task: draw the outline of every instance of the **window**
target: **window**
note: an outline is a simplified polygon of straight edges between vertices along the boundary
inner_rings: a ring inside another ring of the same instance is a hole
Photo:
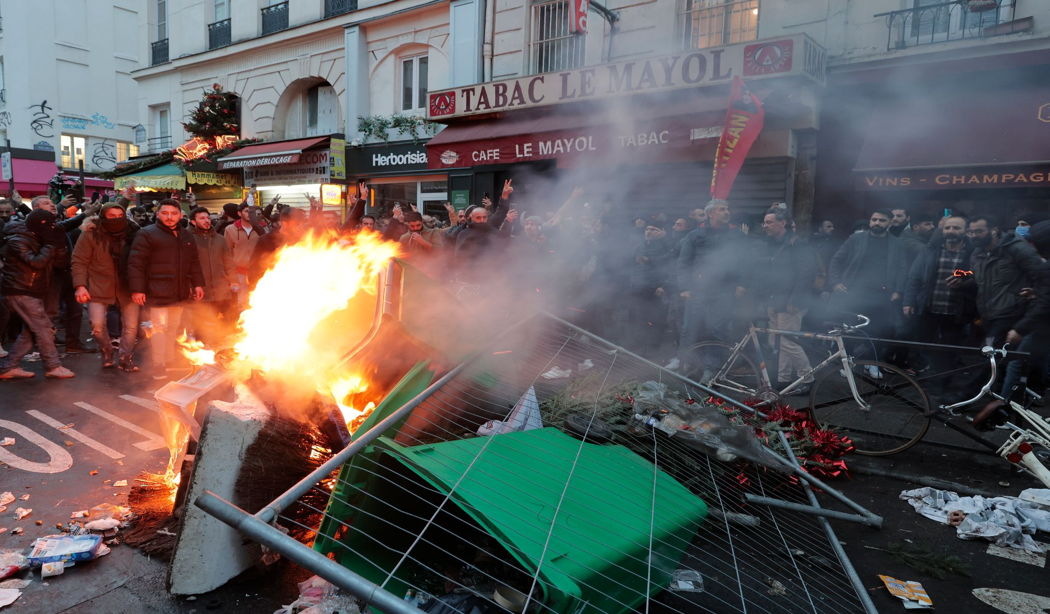
[[[229,0],[214,0],[214,22],[217,22],[225,20],[229,18]]]
[[[426,109],[428,89],[428,56],[419,56],[402,60],[401,83],[401,111],[407,111]]]
[[[339,131],[338,122],[338,98],[333,87],[326,84],[310,87],[306,94],[306,123],[305,136],[314,136],[330,134]]]
[[[167,25],[167,0],[157,0],[157,40],[164,40],[168,38]]]
[[[159,137],[169,137],[170,135],[169,110],[165,108],[166,109],[160,109],[158,113],[158,124],[157,129]]]
[[[677,32],[680,46],[685,49],[699,49],[748,41],[756,39],[758,34],[759,0],[684,0],[678,17]]]
[[[66,135],[61,135],[61,144],[62,167],[71,169],[79,167],[79,163],[85,160],[84,153],[85,155],[86,143],[85,138]]]
[[[117,142],[117,162],[122,162],[139,155],[139,150],[138,146],[134,144]]]
[[[532,6],[531,37],[530,49],[531,57],[531,69],[533,73],[542,73],[579,67],[585,63],[585,35],[569,32],[570,11],[569,0],[555,0],[536,3]]]

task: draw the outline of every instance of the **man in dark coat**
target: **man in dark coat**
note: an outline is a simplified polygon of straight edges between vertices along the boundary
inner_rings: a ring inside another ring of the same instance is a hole
[[[166,379],[168,366],[174,366],[176,338],[185,303],[190,300],[200,301],[204,298],[205,278],[200,264],[196,242],[190,232],[181,226],[182,211],[178,202],[172,199],[165,199],[160,202],[156,223],[139,231],[133,242],[128,263],[128,280],[133,299],[138,305],[150,307],[153,334],[150,339],[151,343],[154,379]]]
[[[686,317],[677,357],[667,365],[668,369],[677,369],[693,361],[692,347],[700,341],[711,340],[729,343],[729,327],[732,319],[735,300],[743,295],[746,266],[742,257],[746,252],[746,236],[739,229],[731,227],[729,202],[715,198],[704,207],[707,218],[705,224],[692,231],[683,239],[677,267],[678,287],[681,296],[686,299]],[[718,356],[708,352],[704,357],[702,384],[711,380],[720,366]]]
[[[888,233],[892,214],[885,210],[877,210],[869,218],[869,231],[852,234],[837,252],[830,262],[827,285],[833,293],[836,306],[845,311],[864,315],[871,319],[871,324],[865,332],[873,338],[886,338],[892,336],[900,313],[898,305],[903,293],[908,271],[905,267],[906,256],[899,239]],[[878,359],[884,352],[884,344],[863,342],[856,344],[854,357],[862,357],[874,346]],[[876,380],[883,376],[877,367],[870,366],[868,375]]]
[[[646,225],[644,239],[634,248],[634,259],[630,271],[630,295],[628,319],[633,335],[632,343],[641,356],[652,359],[662,344],[667,320],[668,303],[673,274],[671,255],[672,251],[662,223],[658,221],[649,221]]]
[[[768,242],[757,272],[764,282],[754,284],[759,299],[764,301],[771,328],[790,331],[801,331],[803,320],[811,304],[819,268],[817,253],[791,230],[792,218],[786,206],[776,206],[765,214],[762,223]],[[779,341],[778,390],[794,381],[793,371],[804,378],[803,384],[791,394],[802,395],[808,393],[814,380],[810,362],[804,350],[797,342],[797,338],[787,335],[780,335]]]
[[[47,378],[72,378],[74,373],[62,366],[54,340],[55,331],[45,305],[51,281],[53,264],[57,258],[68,260],[68,240],[64,230],[55,227],[55,215],[43,208],[31,212],[24,221],[10,221],[5,228],[7,243],[4,249],[2,278],[0,278],[0,290],[11,310],[23,319],[23,327],[21,333],[0,365],[0,379],[14,379],[31,378],[35,374],[20,368],[20,362],[32,349],[35,342],[45,366]]]
[[[191,210],[189,230],[197,245],[199,258],[205,281],[203,299],[189,305],[188,311],[191,329],[198,340],[214,346],[225,332],[230,332],[236,312],[232,306],[239,288],[239,281],[233,256],[228,244],[211,226],[211,219],[209,211],[201,206]]]
[[[72,277],[75,290],[75,300],[81,304],[87,303],[92,334],[101,349],[103,369],[114,366],[118,358],[112,345],[107,325],[107,313],[110,306],[117,305],[120,311],[122,330],[119,351],[119,363],[122,370],[130,372],[139,371],[132,358],[138,332],[140,306],[132,300],[127,281],[126,267],[131,245],[138,228],[137,224],[127,219],[124,209],[118,203],[113,202],[103,205],[100,217],[87,220],[72,255]]]
[[[1019,351],[1030,353],[1027,364],[1028,369],[1040,373],[1044,372],[1050,350],[1050,262],[1043,262],[1033,280],[1034,302],[1028,309],[1024,317],[1013,326],[1006,336],[1006,341]],[[1036,224],[1029,229],[1028,239],[1043,259],[1050,258],[1050,221],[1043,221]],[[1007,398],[1021,381],[1025,363],[1019,359],[1008,363],[1006,376],[1000,395]]]

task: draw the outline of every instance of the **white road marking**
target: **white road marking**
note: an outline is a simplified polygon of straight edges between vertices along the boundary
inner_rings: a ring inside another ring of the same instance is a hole
[[[147,438],[147,441],[141,442],[134,444],[135,447],[144,451],[150,451],[162,448],[166,448],[166,444],[163,438],[158,435],[99,408],[84,402],[76,402],[75,405],[90,412]]]
[[[17,468],[27,471],[50,474],[63,472],[71,468],[73,464],[73,460],[70,454],[64,449],[26,426],[10,421],[0,420],[0,426],[20,434],[23,441],[28,441],[38,446],[48,453],[50,459],[48,463],[41,463],[28,461],[16,455],[6,448],[0,447],[0,461]]]
[[[123,454],[72,428],[62,430],[64,424],[36,410],[28,410],[26,413],[54,428],[59,429],[69,437],[78,441],[113,459],[119,459],[124,457]]]
[[[155,400],[142,398],[130,395],[120,395],[120,398],[155,412],[161,413],[162,410],[159,404]]]

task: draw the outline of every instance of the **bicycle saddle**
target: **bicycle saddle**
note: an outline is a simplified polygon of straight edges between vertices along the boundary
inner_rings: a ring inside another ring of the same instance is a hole
[[[990,431],[1006,423],[1010,417],[1005,401],[996,399],[989,403],[976,414],[973,419],[972,424],[975,429],[979,431]]]

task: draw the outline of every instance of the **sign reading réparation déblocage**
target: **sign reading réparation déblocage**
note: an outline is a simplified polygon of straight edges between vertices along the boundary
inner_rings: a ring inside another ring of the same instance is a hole
[[[728,84],[735,75],[748,81],[774,77],[803,76],[824,85],[826,51],[803,33],[786,37],[683,52],[670,55],[567,70],[438,91],[429,94],[428,117],[437,120],[511,110],[689,88]]]

